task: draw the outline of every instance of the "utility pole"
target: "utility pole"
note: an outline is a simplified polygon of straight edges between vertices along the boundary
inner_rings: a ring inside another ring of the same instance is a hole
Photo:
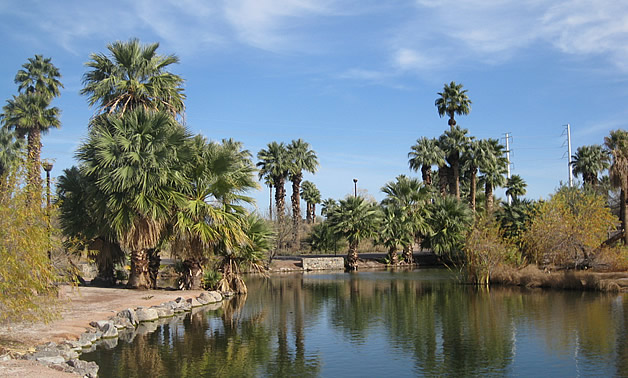
[[[563,126],[567,127],[566,128],[567,139],[568,157],[568,168],[569,176],[568,184],[570,188],[573,187],[573,175],[572,158],[571,141],[570,128],[570,124],[567,124]]]
[[[353,179],[354,185],[354,197],[357,197],[357,185],[358,179],[356,178]]]
[[[510,152],[509,141],[511,137],[509,132],[508,132],[504,134],[505,136],[505,141],[507,164],[507,179],[509,180],[511,177],[511,169]],[[508,205],[511,205],[512,201],[511,195],[507,195],[507,199]]]

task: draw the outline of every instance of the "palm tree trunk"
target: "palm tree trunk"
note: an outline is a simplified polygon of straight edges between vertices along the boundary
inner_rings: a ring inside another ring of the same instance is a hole
[[[311,223],[311,203],[307,202],[306,203],[306,223],[309,224]]]
[[[402,254],[404,262],[411,265],[414,264],[413,256],[412,245],[410,244],[405,246],[404,246]]]
[[[316,220],[316,203],[312,203],[311,208],[311,218],[312,224],[315,224]]]
[[[159,270],[161,259],[159,253],[159,249],[153,248],[148,250],[148,266],[151,288],[153,289],[157,289],[157,282]]]
[[[269,197],[269,217],[272,222],[273,216],[273,198],[272,200],[273,194],[273,186],[271,183],[269,186],[270,199]]]
[[[29,130],[28,135],[27,147],[28,159],[28,182],[32,188],[39,188],[41,185],[40,161],[41,145],[41,133],[38,128],[34,128]]]
[[[151,283],[148,266],[148,249],[139,249],[131,252],[131,269],[129,279],[127,283],[127,288],[140,289],[147,289],[151,288]]]
[[[349,248],[347,258],[347,270],[358,270],[358,252],[357,250],[358,246],[358,242],[352,242],[349,244]]]
[[[292,193],[291,198],[292,202],[293,224],[293,248],[298,248],[301,218],[300,203],[300,185],[302,178],[302,174],[297,174],[292,177]]]
[[[422,165],[421,170],[422,175],[422,179],[425,185],[427,186],[431,186],[432,184],[431,166],[429,165]]]
[[[492,213],[493,207],[493,186],[487,183],[485,186],[486,205],[486,209],[488,214]]]
[[[628,207],[627,209],[628,201],[628,182],[620,191],[620,216],[622,224],[624,235],[624,245],[628,245],[628,232],[627,223]],[[623,181],[625,182],[628,181],[628,178]]]
[[[197,290],[202,289],[202,284],[203,270],[202,265],[200,260],[196,259],[187,259],[183,261],[184,270],[180,279],[179,288],[185,290]]]
[[[476,201],[477,179],[477,168],[472,167],[470,185],[469,202],[470,200],[471,207],[474,213],[476,210]]]
[[[285,194],[284,181],[283,177],[279,178],[276,178],[275,187],[276,216],[276,220],[280,221],[284,218],[285,208]]]
[[[447,195],[448,176],[448,167],[444,166],[443,166],[439,168],[439,181],[440,193],[443,198]]]
[[[459,164],[460,166],[460,161],[458,157],[454,156],[452,163],[451,171],[452,177],[452,184],[453,186],[452,191],[455,196],[457,200],[460,200],[460,178],[459,180],[460,169]]]
[[[390,262],[390,265],[394,266],[398,265],[398,257],[397,253],[396,248],[395,246],[391,246],[389,249],[388,254],[388,258]]]

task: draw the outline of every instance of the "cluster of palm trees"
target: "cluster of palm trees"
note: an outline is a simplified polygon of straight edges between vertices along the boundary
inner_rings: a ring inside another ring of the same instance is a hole
[[[303,195],[307,205],[307,222],[313,222],[315,218],[315,204],[320,201],[320,193],[313,183],[305,181],[302,189],[303,172],[315,173],[319,165],[318,158],[315,152],[311,149],[309,144],[301,139],[297,139],[288,144],[274,141],[267,144],[267,148],[261,150],[257,153],[259,172],[259,178],[269,186],[272,195],[272,189],[275,188],[275,207],[276,221],[281,224],[285,217],[285,183],[288,179],[292,184],[291,204],[292,208],[292,233],[291,244],[293,248],[298,248],[300,239],[301,211],[301,195]],[[271,200],[270,218],[273,219],[272,204]]]
[[[65,170],[59,180],[58,191],[61,227],[68,238],[97,251],[100,278],[106,282],[115,282],[113,267],[130,253],[130,273],[127,286],[133,288],[155,288],[160,261],[159,252],[166,248],[182,260],[180,288],[200,288],[204,270],[213,255],[220,256],[219,268],[223,273],[221,285],[225,290],[246,291],[239,276],[242,265],[255,265],[261,261],[260,254],[269,248],[272,232],[269,226],[258,217],[248,213],[242,205],[253,200],[245,194],[257,186],[252,155],[236,141],[210,142],[200,135],[192,136],[183,124],[184,106],[183,79],[168,71],[169,66],[179,60],[175,55],[162,56],[157,53],[158,44],[143,45],[137,39],[108,45],[109,54],[91,54],[81,93],[98,109],[89,126],[87,138],[77,151],[79,166]]]

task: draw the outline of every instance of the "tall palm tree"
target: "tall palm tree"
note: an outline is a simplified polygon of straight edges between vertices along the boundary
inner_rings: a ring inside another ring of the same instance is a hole
[[[316,204],[321,202],[321,198],[320,191],[316,188],[315,184],[309,181],[303,181],[301,188],[301,193],[302,197],[306,202],[307,209],[306,212],[306,218],[308,223],[315,223],[316,214],[315,216],[316,209]]]
[[[436,139],[432,138],[421,137],[416,144],[411,147],[411,150],[408,154],[410,168],[415,171],[421,170],[422,179],[426,186],[432,186],[432,166],[441,166],[445,165],[445,153],[440,147]]]
[[[473,138],[467,135],[468,130],[455,125],[445,132],[439,138],[438,143],[440,147],[445,153],[446,159],[450,166],[453,179],[451,183],[453,187],[450,187],[450,191],[459,201],[460,197],[460,162],[461,156],[469,146],[470,142]]]
[[[527,185],[521,176],[517,175],[513,175],[507,180],[506,185],[507,190],[506,191],[506,195],[512,197],[516,202],[517,198],[526,194],[526,189]]]
[[[608,152],[603,149],[601,145],[594,145],[586,146],[577,147],[576,153],[572,157],[573,159],[571,163],[573,167],[574,174],[578,175],[582,175],[583,179],[585,185],[595,188],[599,182],[598,177],[599,173],[610,167],[610,157]]]
[[[272,178],[268,172],[262,172],[260,169],[258,178],[263,181],[264,185],[268,186],[269,188],[269,219],[272,220],[273,218],[273,183]]]
[[[0,179],[13,167],[20,158],[20,155],[24,148],[24,143],[22,138],[16,138],[15,133],[10,131],[4,127],[0,127]]]
[[[281,222],[285,214],[285,180],[288,176],[291,165],[287,149],[284,143],[278,143],[274,141],[267,144],[267,149],[263,149],[258,152],[257,157],[259,162],[256,164],[260,171],[271,176],[275,189],[276,219]]]
[[[23,69],[19,70],[14,79],[15,83],[18,84],[18,91],[21,93],[37,93],[43,96],[46,100],[50,101],[55,97],[60,96],[60,90],[63,86],[59,79],[61,75],[57,67],[52,64],[51,58],[45,58],[41,55],[35,55],[35,58],[29,58],[27,63],[23,65]]]
[[[605,137],[605,145],[612,157],[612,163],[609,170],[609,175],[613,186],[620,188],[620,217],[624,234],[624,244],[628,246],[628,229],[627,222],[628,190],[628,131],[619,129],[610,132],[609,136]]]
[[[83,79],[84,88],[79,92],[83,95],[87,95],[90,106],[96,105],[101,113],[118,113],[122,114],[137,107],[142,107],[146,110],[161,110],[169,113],[176,117],[182,117],[184,108],[183,78],[168,71],[169,66],[179,62],[179,58],[175,55],[160,55],[156,52],[160,43],[142,45],[138,39],[132,39],[127,42],[119,41],[107,45],[109,56],[102,53],[95,53],[90,55],[90,61],[85,64],[90,70],[84,74]]]
[[[429,203],[429,190],[417,179],[408,177],[404,175],[399,175],[396,180],[388,183],[380,190],[386,194],[386,198],[382,201],[382,205],[390,207],[401,214],[400,216],[408,223],[407,228],[402,221],[399,226],[406,229],[410,234],[409,238],[402,238],[406,242],[401,244],[403,248],[403,258],[406,263],[411,264],[413,263],[412,245],[415,240],[422,240],[429,232],[427,221],[428,214],[426,205]]]
[[[484,145],[477,140],[469,140],[469,144],[462,154],[461,158],[463,163],[462,164],[464,169],[470,177],[469,188],[469,202],[474,213],[476,210],[476,202],[477,180],[477,174],[483,154],[482,148]]]
[[[329,216],[328,220],[332,228],[337,235],[345,237],[349,244],[346,264],[348,270],[357,270],[358,266],[358,253],[357,249],[360,241],[365,238],[374,236],[379,224],[380,219],[379,210],[376,204],[367,202],[362,196],[350,196],[343,200],[340,200],[338,206],[333,208],[332,212]]]
[[[41,135],[47,133],[50,128],[56,128],[60,127],[60,119],[59,121],[60,110],[56,107],[49,107],[50,101],[47,94],[41,94],[37,92],[23,93],[12,97],[3,108],[3,112],[0,116],[0,120],[4,127],[15,130],[18,137],[22,138],[27,135],[27,155],[29,183],[34,186],[39,186],[41,181],[40,175]]]
[[[481,140],[483,154],[479,168],[480,172],[482,175],[480,178],[485,187],[486,205],[486,209],[487,213],[491,213],[493,209],[493,193],[494,189],[505,184],[506,182],[505,174],[507,173],[507,166],[508,162],[505,156],[505,148],[500,144],[498,140],[489,138],[485,140]]]
[[[293,219],[293,245],[296,247],[299,239],[299,231],[301,219],[300,202],[300,187],[303,175],[303,171],[315,173],[319,164],[318,159],[315,152],[311,149],[309,144],[301,139],[293,140],[287,147],[290,163],[289,178],[292,183],[292,195],[291,195]]]
[[[436,93],[440,96],[435,101],[435,105],[437,108],[439,116],[442,117],[446,115],[449,117],[448,124],[453,129],[456,124],[454,117],[456,115],[466,115],[470,113],[472,103],[467,95],[467,90],[463,90],[463,84],[456,84],[453,80],[449,85],[445,84],[442,92]]]
[[[77,156],[82,163],[81,170],[93,180],[100,193],[98,199],[105,202],[106,216],[122,247],[131,252],[131,272],[127,286],[133,288],[147,288],[152,287],[148,264],[148,254],[157,247],[164,237],[167,225],[172,216],[173,209],[184,205],[184,197],[178,189],[186,185],[187,181],[182,174],[186,150],[185,145],[190,135],[168,113],[148,111],[141,107],[127,112],[124,117],[114,116],[101,117],[94,122],[85,143],[78,149]]]

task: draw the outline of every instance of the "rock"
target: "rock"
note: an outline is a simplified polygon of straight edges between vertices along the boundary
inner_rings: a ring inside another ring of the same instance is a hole
[[[111,319],[114,325],[117,329],[134,329],[135,327],[127,317],[122,317],[118,315],[111,318]]]
[[[209,296],[204,292],[200,294],[196,299],[201,305],[205,305],[209,303]]]
[[[118,313],[117,316],[128,319],[131,324],[135,327],[139,324],[139,321],[136,312],[132,309],[128,308],[128,309],[123,310]]]
[[[0,355],[0,362],[2,362],[12,360],[12,357],[8,354],[2,354],[4,355]]]
[[[202,306],[202,304],[197,301],[196,298],[189,298],[185,301],[191,306],[189,307],[194,308]]]
[[[142,322],[154,321],[158,319],[159,318],[158,314],[156,310],[150,308],[138,307],[135,312],[137,316],[137,320],[141,323]]]
[[[81,344],[76,340],[69,340],[64,342],[65,345],[68,345],[69,348],[75,351],[80,352],[82,348]]]
[[[98,331],[95,331],[91,332],[82,333],[79,339],[78,342],[84,350],[85,347],[86,348],[90,347],[94,342],[102,337],[102,332]]]
[[[216,291],[210,291],[206,294],[212,298],[209,303],[221,302],[223,299],[223,297],[220,292]]]
[[[159,319],[160,318],[165,318],[174,316],[174,310],[167,306],[162,306],[156,306],[150,307],[153,309],[157,311]]]
[[[117,338],[118,336],[118,330],[113,323],[114,322],[106,322],[101,329],[102,333],[103,333],[102,338],[108,339],[113,338]]]
[[[62,356],[52,356],[48,357],[39,357],[35,359],[37,361],[41,363],[48,364],[61,364],[65,363],[65,358]]]
[[[84,377],[92,378],[96,378],[98,373],[99,367],[95,362],[91,361],[90,362],[77,359],[73,359],[66,362],[72,368],[72,371]]]

